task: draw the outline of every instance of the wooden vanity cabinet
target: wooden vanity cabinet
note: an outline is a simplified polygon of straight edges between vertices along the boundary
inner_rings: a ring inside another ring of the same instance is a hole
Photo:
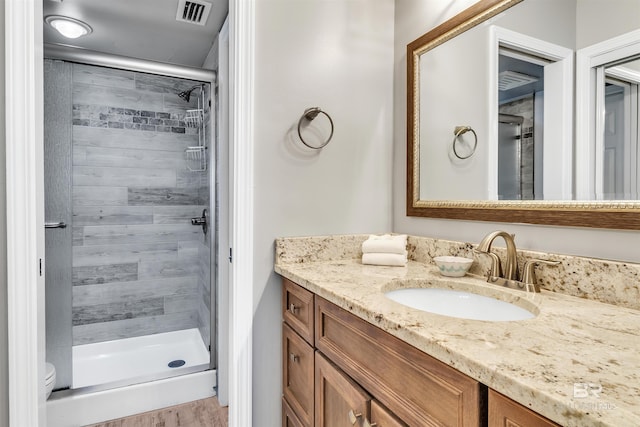
[[[520,404],[495,391],[490,389],[489,391],[488,418],[488,427],[559,427],[561,426],[542,416]]]
[[[375,326],[284,278],[283,283],[283,427],[421,427],[426,426],[487,427],[560,427],[553,422],[467,376]]]
[[[314,294],[284,278],[282,295],[283,317],[282,361],[283,373],[283,426],[298,427],[312,427],[314,423],[314,382],[315,368],[314,351]]]
[[[399,419],[411,426],[444,426],[477,427],[484,425],[486,387],[478,382],[341,308],[321,298],[316,296],[315,340],[316,348],[354,380]]]
[[[350,427],[357,425],[370,417],[370,406],[371,398],[367,392],[330,362],[320,353],[316,351],[315,358],[315,427]]]
[[[371,403],[371,408],[370,425],[376,427],[406,427],[406,425],[399,420],[389,411],[385,408],[378,402],[374,399]]]

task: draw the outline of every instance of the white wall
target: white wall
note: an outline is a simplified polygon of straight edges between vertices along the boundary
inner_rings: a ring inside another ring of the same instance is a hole
[[[306,0],[264,0],[256,2],[255,115],[255,209],[253,386],[254,424],[268,427],[281,425],[281,287],[279,278],[273,271],[275,237],[284,236],[383,232],[391,229],[391,192],[393,45],[393,0]],[[305,108],[319,106],[330,114],[335,124],[333,140],[323,150],[312,152],[297,141],[296,125]]]
[[[618,0],[614,1],[606,0],[581,0],[577,2],[577,28],[576,49],[580,49],[613,37],[621,35],[640,28],[640,3],[636,0]],[[606,7],[607,18],[603,20],[603,14]]]
[[[469,6],[474,0],[426,2],[419,0],[396,0],[395,18],[394,91],[394,103],[393,218],[393,231],[433,237],[478,243],[486,233],[498,229],[503,229],[516,234],[516,242],[519,248],[620,260],[640,262],[640,252],[636,249],[640,231],[615,231],[594,229],[525,225],[517,224],[427,219],[406,216],[406,202],[405,198],[406,178],[406,45],[421,35]]]
[[[6,193],[5,188],[6,184],[5,151],[5,92],[4,87],[5,55],[4,48],[5,44],[4,25],[2,25],[2,31],[0,31],[0,101],[0,136],[0,427],[8,427],[9,423],[8,408],[8,357],[7,350],[8,346],[7,337],[8,332],[7,309],[7,294],[6,239]],[[5,5],[3,0],[0,6],[0,22],[4,23],[4,13]]]

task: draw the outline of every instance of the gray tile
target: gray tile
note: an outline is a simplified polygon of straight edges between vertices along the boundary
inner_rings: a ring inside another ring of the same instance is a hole
[[[183,152],[189,146],[197,145],[197,135],[189,135],[156,133],[156,134],[136,132],[129,132],[113,129],[95,128],[76,126],[73,129],[73,139],[74,149],[77,147],[95,146],[105,148],[116,148],[171,151]]]
[[[84,244],[83,227],[74,225],[72,228],[72,246],[80,246]],[[74,223],[75,225],[75,220]]]
[[[81,266],[72,268],[72,283],[74,286],[87,285],[91,285],[115,282],[134,281],[138,279],[138,263],[125,263],[123,264],[118,264],[91,266]]]
[[[126,71],[112,68],[92,66],[81,64],[73,64],[73,79],[74,83],[81,83],[95,85],[128,89],[134,89],[135,87],[134,73],[130,71]]]
[[[120,320],[112,322],[73,326],[73,341],[74,345],[78,345],[117,339],[133,337],[185,329],[195,328],[198,324],[197,313],[179,313],[130,319]]]
[[[163,95],[148,92],[122,88],[101,86],[79,83],[75,83],[73,91],[73,103],[81,104],[111,106],[116,105],[131,109],[140,109],[144,108],[152,110],[164,111],[164,102]]]
[[[164,314],[164,298],[153,298],[148,299],[118,303],[102,304],[86,306],[73,306],[72,322],[74,326],[96,323],[111,322],[119,320],[143,317],[155,316]]]
[[[176,183],[176,170],[144,168],[135,168],[75,166],[73,169],[73,186],[101,186],[114,187],[118,186],[159,187],[174,187]]]
[[[198,271],[198,267],[196,263],[189,259],[182,259],[180,260],[165,261],[147,260],[141,260],[139,267],[139,275],[140,279],[158,278],[181,277],[188,277],[197,275]]]
[[[168,314],[171,313],[187,312],[191,312],[198,311],[200,302],[199,295],[197,294],[190,294],[186,295],[166,296],[164,298],[164,312]]]
[[[153,260],[160,263],[164,262],[175,261],[178,257],[178,245],[175,241],[170,243],[145,244],[92,246],[77,246],[72,248],[73,267],[83,266],[116,264],[123,263],[139,262],[143,260]]]
[[[171,169],[182,170],[186,170],[186,160],[183,152],[169,151],[132,149],[93,147],[76,147],[78,152],[77,156],[74,155],[74,165],[85,166],[120,167]]]
[[[152,92],[177,94],[194,86],[200,83],[195,81],[169,77],[142,73],[136,73],[136,88]]]
[[[127,205],[128,201],[128,191],[127,187],[110,187],[102,186],[98,187],[94,186],[76,186],[74,185],[72,189],[73,202],[73,206],[118,206]]]
[[[150,206],[77,206],[73,208],[73,222],[74,226],[78,226],[113,225],[140,224],[150,224],[154,222],[154,209]],[[79,236],[83,238],[83,233]]]
[[[189,188],[156,188],[130,187],[128,190],[128,204],[133,206],[150,205],[172,206],[181,205],[196,205],[200,203],[197,189]]]
[[[157,278],[127,282],[122,282],[99,284],[88,286],[77,286],[73,287],[73,304],[79,306],[90,305],[94,305],[106,303],[121,303],[132,300],[136,300],[170,296],[188,295],[196,293],[199,286],[199,282],[197,276],[190,276],[188,277],[164,278]]]
[[[181,206],[152,206],[153,216],[153,222],[157,224],[180,223],[190,222],[190,219],[196,217],[201,217],[203,209],[207,206],[201,205],[185,205]]]
[[[202,230],[188,223],[180,224],[155,224],[88,226],[84,227],[84,245],[111,245],[136,244],[169,242],[188,241],[197,241],[202,239]]]

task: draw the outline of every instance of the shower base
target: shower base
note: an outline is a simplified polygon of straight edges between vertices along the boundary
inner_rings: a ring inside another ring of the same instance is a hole
[[[210,357],[208,350],[205,346],[198,329],[191,329],[77,346],[73,346],[73,389],[110,385],[115,386],[125,385],[192,372],[199,368],[203,370],[208,368]]]

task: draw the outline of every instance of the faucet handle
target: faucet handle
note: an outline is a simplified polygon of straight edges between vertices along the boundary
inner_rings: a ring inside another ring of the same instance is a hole
[[[502,277],[502,269],[500,259],[495,253],[479,250],[475,247],[472,252],[479,254],[489,256],[491,260],[491,266],[487,276],[487,281],[491,281],[492,277]]]
[[[561,263],[558,261],[553,261],[538,259],[532,259],[525,262],[523,270],[522,281],[524,284],[527,291],[540,292],[540,289],[536,279],[535,272],[535,267],[540,264],[551,265],[558,265]]]

